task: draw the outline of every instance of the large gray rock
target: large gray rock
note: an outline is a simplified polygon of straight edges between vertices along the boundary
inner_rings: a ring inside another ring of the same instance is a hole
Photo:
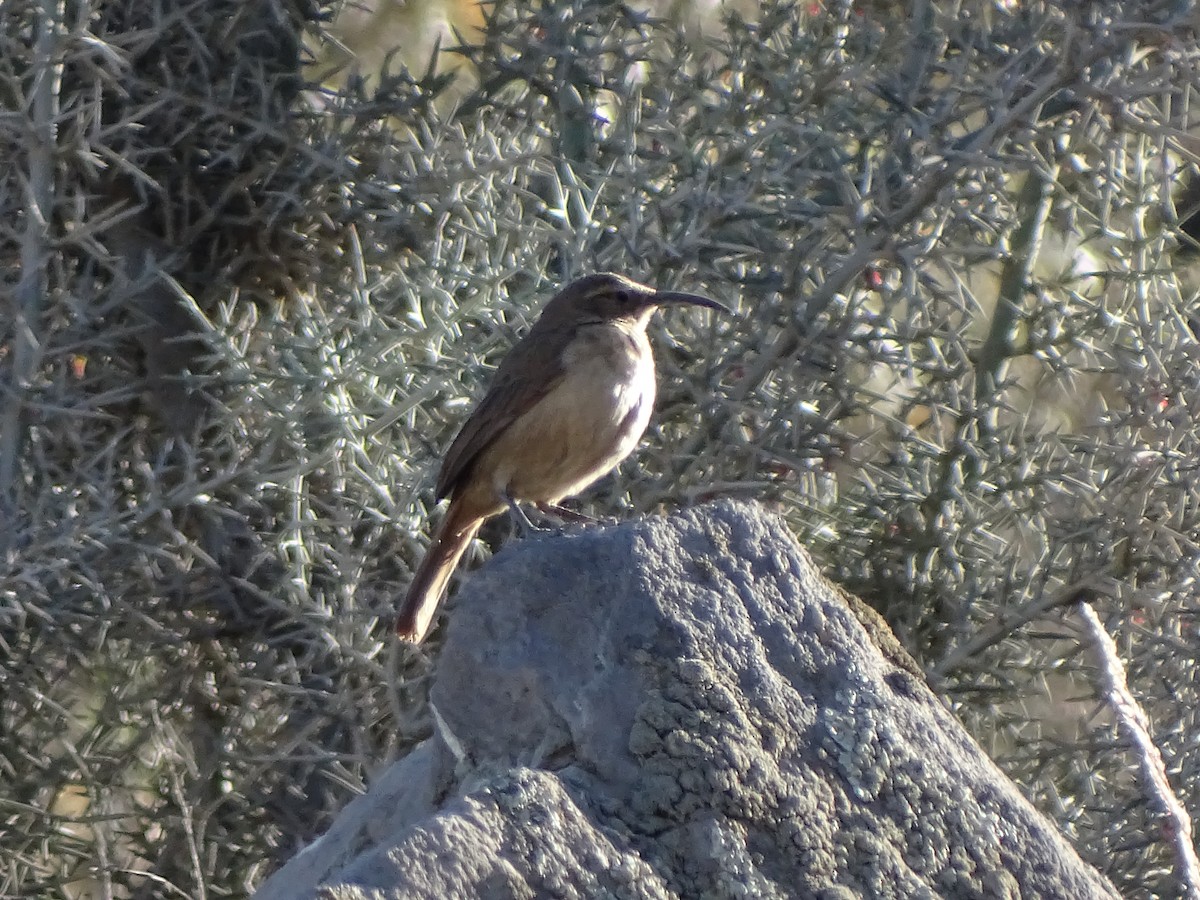
[[[681,515],[516,542],[468,580],[453,611],[430,697],[443,723],[439,733],[392,767],[367,794],[350,805],[325,837],[283,867],[258,891],[259,900],[320,896],[332,898],[798,897],[1098,898],[1117,894],[1023,798],[923,684],[915,667],[877,619],[822,578],[779,520],[753,506],[722,502]]]

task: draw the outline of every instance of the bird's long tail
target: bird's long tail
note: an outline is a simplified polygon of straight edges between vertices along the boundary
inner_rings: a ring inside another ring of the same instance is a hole
[[[468,546],[485,519],[463,505],[452,502],[413,578],[396,620],[396,631],[402,639],[416,643],[421,641],[429,629],[438,605],[444,594],[451,575]]]

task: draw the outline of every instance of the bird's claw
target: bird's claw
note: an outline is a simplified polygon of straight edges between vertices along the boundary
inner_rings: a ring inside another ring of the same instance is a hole
[[[513,529],[517,536],[523,539],[533,534],[546,532],[545,528],[535,525],[521,507],[512,497],[505,495],[505,500],[508,508]]]

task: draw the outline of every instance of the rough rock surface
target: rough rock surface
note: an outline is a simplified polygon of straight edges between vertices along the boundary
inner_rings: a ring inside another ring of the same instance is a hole
[[[929,691],[895,641],[822,578],[779,520],[750,505],[722,502],[679,515],[516,542],[470,578],[453,610],[430,697],[443,723],[439,733],[396,764],[316,842],[266,881],[257,898],[553,898],[557,897],[720,898],[1095,898],[1117,896],[998,770]]]

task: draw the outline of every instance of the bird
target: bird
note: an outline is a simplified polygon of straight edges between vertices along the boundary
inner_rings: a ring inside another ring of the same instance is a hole
[[[571,281],[548,301],[533,326],[502,360],[485,395],[456,436],[444,456],[436,484],[436,498],[451,500],[398,610],[394,628],[402,640],[418,644],[427,634],[454,568],[485,520],[508,510],[527,522],[518,505],[523,502],[546,510],[580,492],[614,468],[635,448],[648,424],[656,393],[656,370],[646,328],[659,307],[691,305],[729,314],[727,307],[701,294],[658,290],[616,273],[596,273]]]

